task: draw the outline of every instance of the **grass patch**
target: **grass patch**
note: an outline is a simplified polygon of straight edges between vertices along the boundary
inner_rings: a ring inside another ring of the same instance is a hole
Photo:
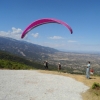
[[[100,90],[98,90],[90,88],[88,91],[82,94],[83,100],[100,100]]]
[[[94,83],[92,86],[92,89],[99,90],[100,90],[100,84],[95,82]]]

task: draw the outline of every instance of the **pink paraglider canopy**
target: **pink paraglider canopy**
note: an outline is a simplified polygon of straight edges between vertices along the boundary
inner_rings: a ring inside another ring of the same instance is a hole
[[[70,26],[66,23],[60,20],[49,18],[45,18],[43,19],[37,20],[31,23],[23,32],[21,38],[25,38],[24,37],[29,31],[38,26],[43,24],[52,23],[56,23],[61,24],[68,28],[72,35],[73,32]]]

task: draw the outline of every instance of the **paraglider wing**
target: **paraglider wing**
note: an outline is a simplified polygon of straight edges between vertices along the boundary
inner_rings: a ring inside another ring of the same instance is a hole
[[[64,22],[60,20],[55,19],[45,18],[46,19],[41,19],[31,23],[23,32],[21,38],[25,38],[24,37],[29,31],[38,26],[43,24],[52,23],[56,23],[61,24],[68,28],[72,35],[73,32],[70,26]]]

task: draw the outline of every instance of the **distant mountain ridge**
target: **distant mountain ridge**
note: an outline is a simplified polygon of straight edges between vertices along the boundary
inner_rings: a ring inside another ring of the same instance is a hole
[[[19,56],[24,57],[31,60],[36,60],[40,61],[44,58],[47,58],[49,56],[46,54],[54,54],[52,53],[58,52],[58,50],[48,47],[46,47],[34,44],[27,42],[14,39],[6,37],[0,37],[0,50],[6,51]]]

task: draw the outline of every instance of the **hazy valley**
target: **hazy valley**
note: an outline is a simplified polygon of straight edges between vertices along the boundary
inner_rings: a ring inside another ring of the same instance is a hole
[[[49,66],[53,65],[53,67],[57,68],[58,63],[60,62],[62,66],[62,68],[64,72],[77,73],[84,74],[85,72],[86,66],[88,61],[92,62],[91,63],[91,67],[93,67],[93,70],[94,68],[96,74],[100,74],[100,54],[98,53],[84,53],[68,52],[62,52],[52,48],[41,46],[34,44],[26,42],[20,41],[14,39],[8,38],[0,37],[0,50],[5,51],[6,51],[13,54],[24,58],[28,60],[38,62],[42,64],[43,64],[43,61],[47,60],[49,62]]]

